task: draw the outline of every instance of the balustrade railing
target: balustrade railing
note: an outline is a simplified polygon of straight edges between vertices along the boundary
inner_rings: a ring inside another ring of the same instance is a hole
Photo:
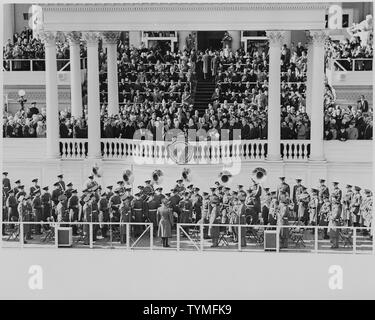
[[[60,139],[60,154],[62,159],[82,159],[87,157],[88,147],[88,139]]]
[[[356,59],[346,58],[338,58],[336,59],[331,59],[331,61],[329,65],[336,71],[372,71],[373,67],[373,58],[360,58]]]
[[[233,161],[259,161],[267,159],[267,140],[200,141],[184,142],[178,142],[158,141],[123,139],[101,139],[101,150],[103,159],[127,159],[131,158],[136,162],[152,161],[152,163],[170,163],[179,162],[195,164],[216,163],[221,163],[228,160]],[[280,147],[281,158],[285,161],[307,161],[310,154],[310,140],[281,140]],[[88,150],[88,139],[76,139],[60,139],[60,153],[62,159],[81,159],[86,158]]]

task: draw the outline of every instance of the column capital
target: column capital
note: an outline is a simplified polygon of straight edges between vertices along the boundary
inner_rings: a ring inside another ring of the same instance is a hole
[[[310,30],[308,33],[308,41],[311,41],[313,45],[324,45],[328,37],[328,34],[326,30]]]
[[[54,46],[56,45],[56,41],[58,37],[58,33],[57,32],[49,31],[43,31],[38,33],[39,38],[45,45],[50,46]]]
[[[92,45],[97,44],[100,37],[100,34],[97,32],[83,32],[82,35],[83,40],[86,41],[87,45]]]
[[[71,31],[73,32],[69,32],[65,33],[66,38],[68,39],[70,44],[72,44],[79,45],[82,38],[82,36],[81,32],[75,31]]]
[[[105,44],[117,44],[120,38],[120,32],[116,31],[105,31],[107,32],[102,32],[101,34],[103,38]]]
[[[269,40],[269,45],[272,46],[281,46],[284,44],[285,38],[285,32],[281,31],[272,30],[270,31],[266,31],[266,34]]]

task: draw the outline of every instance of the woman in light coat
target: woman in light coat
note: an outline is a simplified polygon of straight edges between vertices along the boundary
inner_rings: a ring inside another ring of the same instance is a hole
[[[168,200],[164,198],[161,202],[161,206],[157,209],[157,213],[158,227],[159,225],[158,232],[158,236],[162,238],[163,247],[170,247],[168,243],[168,238],[171,238],[172,236],[173,217],[171,208],[167,207],[167,202]]]

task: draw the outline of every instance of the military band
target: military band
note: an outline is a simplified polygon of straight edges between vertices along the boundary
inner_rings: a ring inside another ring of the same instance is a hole
[[[343,193],[338,182],[334,180],[331,192],[323,179],[319,179],[319,187],[309,190],[302,184],[302,179],[297,178],[292,190],[286,182],[286,177],[280,177],[280,183],[274,191],[264,187],[258,181],[249,178],[250,186],[246,189],[240,184],[232,190],[230,186],[215,180],[210,192],[201,192],[200,188],[191,183],[185,187],[183,179],[178,179],[170,193],[164,193],[162,187],[150,180],[146,180],[144,186],[138,186],[138,191],[133,195],[133,187],[119,180],[116,187],[108,186],[103,190],[93,175],[89,176],[83,187],[80,195],[72,183],[64,184],[63,175],[58,175],[51,194],[48,186],[40,188],[37,177],[32,180],[28,195],[20,180],[16,181],[13,189],[7,172],[3,172],[3,221],[30,221],[39,222],[56,221],[64,223],[72,222],[73,236],[83,233],[85,245],[89,243],[90,235],[95,242],[98,237],[105,238],[113,237],[118,233],[121,244],[126,242],[128,229],[131,237],[140,237],[145,230],[145,223],[153,223],[153,236],[161,235],[163,246],[168,247],[168,239],[178,223],[183,224],[181,236],[188,236],[191,228],[189,224],[204,223],[203,238],[211,238],[213,247],[218,247],[221,234],[231,235],[233,242],[240,242],[241,246],[246,246],[246,235],[249,228],[245,225],[282,226],[293,224],[324,227],[323,239],[331,239],[333,249],[338,247],[338,230],[337,226],[351,226],[363,228],[363,234],[367,234],[372,225],[372,192],[367,189],[362,190],[359,186],[355,186],[353,193],[351,185],[346,185],[346,192]],[[34,224],[24,227],[24,240],[30,240],[33,234],[40,235],[44,229],[42,225]],[[288,228],[281,228],[280,236],[282,248],[288,245]],[[90,229],[88,224],[79,225],[79,222],[91,222],[94,226]],[[217,224],[228,224],[234,226],[218,228]],[[121,223],[135,223],[127,229]],[[241,228],[241,238],[237,228]],[[6,231],[3,225],[3,236]]]

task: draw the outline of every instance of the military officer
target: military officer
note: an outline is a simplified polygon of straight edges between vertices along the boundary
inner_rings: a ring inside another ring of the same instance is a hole
[[[176,190],[176,193],[180,193],[185,191],[185,186],[184,188],[183,180],[181,179],[179,179],[175,182],[177,183],[174,189]]]
[[[52,197],[50,193],[49,192],[49,187],[47,186],[43,188],[42,187],[43,193],[41,197],[42,209],[42,221],[46,222],[49,217],[51,216],[52,204]]]
[[[27,210],[27,197],[22,195],[22,196],[19,197],[19,202],[17,205],[17,209],[19,216],[19,222],[21,223],[29,221],[29,214]],[[23,231],[24,243],[27,243],[26,239],[27,240],[31,238],[29,227],[30,229],[30,225],[24,224],[23,227]]]
[[[10,179],[8,177],[8,172],[3,172],[3,178],[2,182],[3,188],[3,192],[4,192],[6,197],[7,197],[10,190],[11,190],[11,186]]]
[[[317,225],[317,220],[318,206],[319,202],[318,195],[319,191],[318,190],[313,188],[312,190],[311,188],[312,195],[308,205],[309,213],[309,219],[310,225]]]
[[[268,225],[268,222],[269,210],[272,199],[271,193],[269,190],[269,188],[264,188],[265,192],[265,194],[264,198],[262,202],[262,214],[261,212],[262,224],[264,225]]]
[[[157,201],[157,202],[159,206],[161,205],[161,201],[164,197],[163,193],[162,195],[163,188],[161,187],[159,187],[155,189],[154,200]]]
[[[24,185],[20,185],[18,188],[18,193],[16,194],[16,198],[19,199],[19,197],[24,196],[26,196],[26,193],[24,189]]]
[[[16,186],[13,188],[14,194],[15,197],[16,195],[16,198],[19,191],[19,187],[21,186],[21,180],[16,180],[15,182]]]
[[[132,214],[134,217],[134,221],[137,222],[144,222],[146,217],[147,207],[147,203],[142,199],[142,195],[140,193],[136,193],[131,205],[132,209]],[[135,225],[134,228],[134,235],[135,237],[139,237],[142,233],[144,229],[144,225]]]
[[[372,224],[373,217],[372,210],[372,201],[373,203],[372,197],[372,193],[370,190],[366,189],[364,190],[365,194],[365,195],[362,201],[362,204],[360,208],[360,213],[362,221],[362,225],[368,228],[370,228]]]
[[[77,194],[77,190],[73,189],[72,189],[70,193],[71,193],[70,197],[68,199],[67,206],[69,213],[69,221],[72,222],[78,222],[79,214],[79,199]],[[73,224],[72,227],[72,231],[73,235],[77,235],[77,224]]]
[[[117,188],[114,191],[114,195],[110,198],[109,203],[110,222],[116,222],[120,221],[120,219],[119,208],[121,203],[120,190],[121,189]]]
[[[90,190],[91,189],[96,186],[98,186],[97,180],[96,182],[94,179],[94,175],[90,175],[89,177],[88,175],[88,180],[85,182],[84,187],[85,188]]]
[[[346,226],[351,225],[351,220],[352,222],[351,215],[351,202],[353,197],[353,193],[352,186],[353,185],[347,184],[346,188],[346,192],[343,198],[343,206],[342,219],[345,227]]]
[[[261,212],[261,202],[262,188],[259,183],[256,183],[253,179],[254,184],[253,185],[252,191],[251,193],[254,200],[254,206],[255,214],[256,214],[258,218]],[[255,223],[259,222],[257,220],[259,219],[256,219]]]
[[[331,204],[328,197],[324,197],[323,202],[323,203],[320,208],[319,215],[319,226],[328,226],[329,221],[328,216],[331,210]],[[326,228],[324,228],[324,239],[329,239],[328,233],[328,229]]]
[[[87,194],[83,199],[84,204],[83,207],[82,211],[83,213],[83,222],[86,222],[83,227],[85,236],[84,240],[84,244],[87,245],[91,244],[90,243],[90,227],[88,223],[92,221],[92,210],[91,203],[93,199],[93,198],[91,195]]]
[[[30,191],[29,194],[32,195],[34,194],[35,190],[40,189],[40,186],[38,184],[38,179],[36,178],[32,180],[33,185],[30,187]]]
[[[107,188],[106,195],[108,202],[109,200],[112,196],[114,194],[112,190],[113,188],[113,186],[111,185],[109,186],[108,187],[107,185],[106,190]]]
[[[147,180],[146,179],[145,184],[143,191],[144,196],[145,194],[146,199],[148,198],[150,194],[154,192],[154,188],[151,183],[151,180]]]
[[[280,200],[280,194],[283,192],[287,194],[289,198],[290,194],[290,186],[285,182],[285,178],[286,177],[282,176],[280,178],[279,176],[280,182],[280,183],[278,187],[277,188],[277,199]]]
[[[239,197],[238,198],[239,202],[238,209],[238,220],[239,224],[243,226],[246,225],[246,210],[247,210],[245,202],[246,200],[244,193],[239,193]],[[239,240],[240,242],[241,240],[241,247],[245,247],[247,245],[246,240],[247,227],[241,227],[241,236]]]
[[[279,208],[277,221],[277,225],[281,226],[285,226],[289,224],[288,222],[289,212],[289,208],[288,204],[284,198],[279,204]],[[280,248],[287,248],[288,246],[288,242],[289,228],[283,227],[280,230],[280,240],[281,238]]]
[[[7,221],[17,221],[19,217],[18,211],[18,203],[17,198],[16,198],[14,193],[14,189],[10,189],[8,195],[8,197],[6,201],[6,206],[8,214],[8,218]]]
[[[203,192],[202,203],[202,216],[200,220],[198,222],[203,224],[207,224],[209,221],[209,212],[210,202],[209,195],[207,192]],[[204,239],[207,239],[208,237],[208,227],[204,225],[203,232]]]
[[[65,186],[65,182],[63,180],[63,174],[61,174],[57,176],[58,180],[58,185],[60,189],[64,192],[66,188]]]
[[[58,198],[58,203],[56,207],[55,215],[57,216],[57,221],[60,222],[68,222],[69,220],[69,215],[67,211],[66,200],[67,202],[66,196],[63,194],[61,194]]]
[[[179,204],[181,200],[181,198],[178,193],[176,188],[171,190],[171,195],[169,199],[169,206],[171,207],[174,217],[177,218],[176,220],[178,220],[178,217],[180,217],[181,212],[180,209]],[[177,214],[177,217],[176,216]]]
[[[67,188],[64,193],[68,200],[71,197],[73,189],[73,185],[70,181],[66,186]]]
[[[301,182],[302,182],[302,179],[300,178],[296,178],[296,185],[293,186],[293,190],[292,199],[294,206],[294,213],[295,211],[297,218],[298,216],[298,203],[299,195],[303,193],[303,187],[304,187]]]
[[[157,234],[157,229],[158,225],[157,220],[157,210],[160,206],[160,204],[156,198],[155,200],[155,196],[153,192],[152,191],[149,195],[147,206],[147,217],[150,223],[151,222],[153,225],[153,235],[156,236]]]
[[[119,195],[122,196],[124,194],[125,190],[125,186],[124,181],[120,180],[121,181],[117,181],[117,188],[119,192]]]
[[[359,227],[360,225],[360,207],[362,200],[361,193],[360,195],[361,188],[357,186],[354,187],[355,191],[352,198],[351,205],[351,209],[353,226],[355,227]]]
[[[58,206],[57,205],[59,201],[59,199],[58,201],[59,196],[63,194],[63,192],[60,186],[61,186],[59,182],[57,182],[53,184],[54,188],[52,192],[52,201],[54,206]]]
[[[193,210],[193,206],[192,202],[189,198],[189,193],[185,192],[182,199],[179,203],[180,210],[179,223],[186,224],[191,222]],[[188,235],[189,229],[190,228],[186,225],[182,227]],[[184,233],[181,235],[186,236]]]
[[[319,179],[320,187],[319,185],[318,194],[318,209],[319,211],[320,207],[323,203],[324,196],[329,198],[329,190],[327,186],[325,184],[325,179]]]
[[[197,223],[202,217],[202,203],[203,199],[201,195],[199,193],[200,189],[198,187],[194,187],[194,192],[191,198],[193,206],[194,213],[193,214],[194,218],[194,222]]]
[[[339,246],[339,230],[337,227],[341,223],[339,223],[341,215],[341,205],[334,196],[333,198],[332,196],[332,206],[331,211],[328,217],[328,226],[331,227],[328,231],[329,231],[331,241],[332,245],[331,248],[338,248]],[[332,228],[332,227],[336,227],[337,228]]]
[[[132,211],[129,197],[125,196],[124,194],[121,198],[121,204],[119,208],[120,216],[120,222],[124,224],[120,224],[120,243],[125,244],[127,240],[126,229],[127,231],[126,224],[127,223],[131,223],[134,219],[132,216]],[[130,233],[130,228],[129,231]]]
[[[333,182],[333,187],[334,187],[332,192],[332,196],[336,198],[339,203],[341,203],[342,197],[342,190],[338,187],[339,183],[339,182],[334,181],[336,182]]]
[[[33,195],[32,205],[32,209],[34,217],[34,221],[37,222],[43,221],[42,220],[42,205],[40,188],[36,189],[35,189],[32,195]],[[39,224],[35,225],[35,233],[38,235],[42,234],[41,233],[41,226],[42,225]]]
[[[297,215],[297,221],[301,221],[303,224],[308,225],[309,223],[309,210],[308,208],[310,200],[310,196],[308,192],[307,193],[307,188],[303,186],[302,189],[302,193],[298,195],[296,199],[298,208]]]
[[[101,192],[101,197],[98,204],[99,216],[100,228],[103,239],[107,237],[108,226],[105,222],[109,222],[109,201],[107,197],[108,196],[106,192]]]

